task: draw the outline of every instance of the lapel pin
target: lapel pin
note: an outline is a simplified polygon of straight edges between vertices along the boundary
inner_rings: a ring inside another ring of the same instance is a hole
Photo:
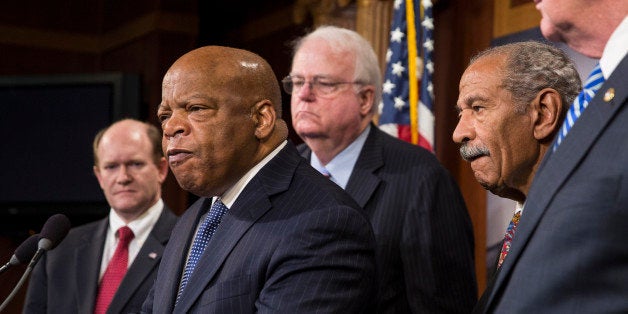
[[[604,95],[603,101],[604,100],[605,102],[609,102],[614,98],[615,94],[615,90],[612,87],[608,89]]]
[[[157,253],[153,252],[152,252],[148,254],[148,257],[152,259],[156,259],[157,257]]]

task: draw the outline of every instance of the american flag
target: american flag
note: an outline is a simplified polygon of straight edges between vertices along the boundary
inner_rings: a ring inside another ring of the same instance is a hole
[[[431,58],[434,46],[432,35],[434,25],[432,15],[432,0],[421,0],[419,5],[417,0],[395,0],[393,18],[391,28],[389,46],[386,56],[386,68],[382,99],[380,105],[379,127],[388,133],[403,140],[419,145],[433,152],[434,148],[434,122],[433,105],[434,99],[433,92],[432,77],[434,66]]]

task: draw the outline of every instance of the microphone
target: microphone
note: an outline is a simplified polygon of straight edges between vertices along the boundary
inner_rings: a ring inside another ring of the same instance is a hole
[[[4,309],[17,293],[24,283],[35,265],[45,252],[54,248],[65,238],[71,226],[69,219],[64,214],[56,214],[48,218],[43,227],[41,232],[38,237],[37,245],[37,249],[24,273],[17,284],[9,295],[0,306],[0,314]]]
[[[71,226],[69,219],[64,214],[55,214],[46,221],[40,233],[38,244],[38,249],[27,267],[32,269],[42,256],[44,252],[55,248],[66,236]]]
[[[9,267],[21,264],[26,262],[32,258],[36,252],[38,248],[39,234],[32,235],[19,245],[15,251],[9,262],[8,262],[0,268],[0,273],[6,271]]]
[[[71,225],[69,219],[65,215],[61,214],[55,214],[48,219],[42,228],[39,239],[38,246],[39,249],[50,250],[56,247],[65,237],[69,231]]]

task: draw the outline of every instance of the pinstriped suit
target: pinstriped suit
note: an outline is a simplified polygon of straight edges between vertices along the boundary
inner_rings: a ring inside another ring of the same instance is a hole
[[[225,215],[198,263],[177,305],[173,308],[187,253],[200,217],[210,203],[211,199],[201,198],[186,211],[175,228],[162,260],[156,282],[143,307],[143,312],[158,313],[362,313],[372,309],[370,302],[375,294],[375,279],[374,236],[367,218],[351,198],[337,186],[323,177],[300,157],[293,144],[289,143],[254,176]]]
[[[369,216],[376,236],[379,280],[379,292],[377,313],[469,313],[478,299],[474,263],[474,242],[471,222],[458,186],[447,171],[437,160],[434,155],[423,149],[392,137],[371,124],[371,129],[346,187],[346,191],[353,197]],[[308,160],[312,151],[303,143],[299,148],[300,153]]]
[[[628,56],[625,56],[596,94],[555,152],[546,154],[532,183],[510,252],[496,275],[492,289],[487,289],[474,313],[628,313],[628,246],[625,241],[628,234],[628,129]],[[608,101],[603,100],[610,88],[614,88],[614,97]]]
[[[108,218],[73,228],[64,240],[53,250],[46,253],[35,267],[30,279],[23,313],[93,313],[98,287],[98,280],[106,231],[109,223]],[[158,264],[177,218],[168,207],[164,207],[162,213],[128,271],[110,305],[107,313],[138,313],[157,273]]]

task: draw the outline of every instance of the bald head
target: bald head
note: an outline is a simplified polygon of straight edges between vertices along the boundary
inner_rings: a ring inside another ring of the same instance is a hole
[[[288,134],[286,123],[281,118],[281,93],[277,79],[269,64],[259,55],[245,50],[219,46],[206,46],[194,50],[180,57],[170,68],[164,77],[162,88],[162,101],[158,110],[158,117],[162,124],[163,135],[162,148],[166,154],[170,167],[182,188],[197,195],[206,197],[220,195],[284,141]]]
[[[206,46],[191,51],[179,58],[170,68],[166,78],[182,71],[191,76],[196,75],[199,79],[210,80],[213,86],[231,91],[233,95],[240,95],[244,100],[254,103],[267,98],[273,104],[279,118],[281,115],[281,93],[276,76],[267,61],[255,53],[245,50],[221,46]],[[167,80],[163,79],[165,85]]]
[[[154,125],[131,119],[125,119],[115,123],[98,133],[93,144],[95,163],[92,169],[109,204],[121,219],[127,223],[136,219],[152,206],[157,203],[161,196],[161,185],[165,180],[168,170],[166,162],[161,153],[161,135],[159,131]]]
[[[154,125],[138,120],[127,118],[118,121],[105,128],[101,129],[96,135],[93,142],[93,147],[94,165],[98,165],[99,161],[98,154],[98,148],[105,134],[107,135],[105,140],[115,140],[124,139],[128,141],[142,139],[145,134],[151,146],[151,151],[154,163],[158,165],[163,156],[161,148],[161,131]]]

